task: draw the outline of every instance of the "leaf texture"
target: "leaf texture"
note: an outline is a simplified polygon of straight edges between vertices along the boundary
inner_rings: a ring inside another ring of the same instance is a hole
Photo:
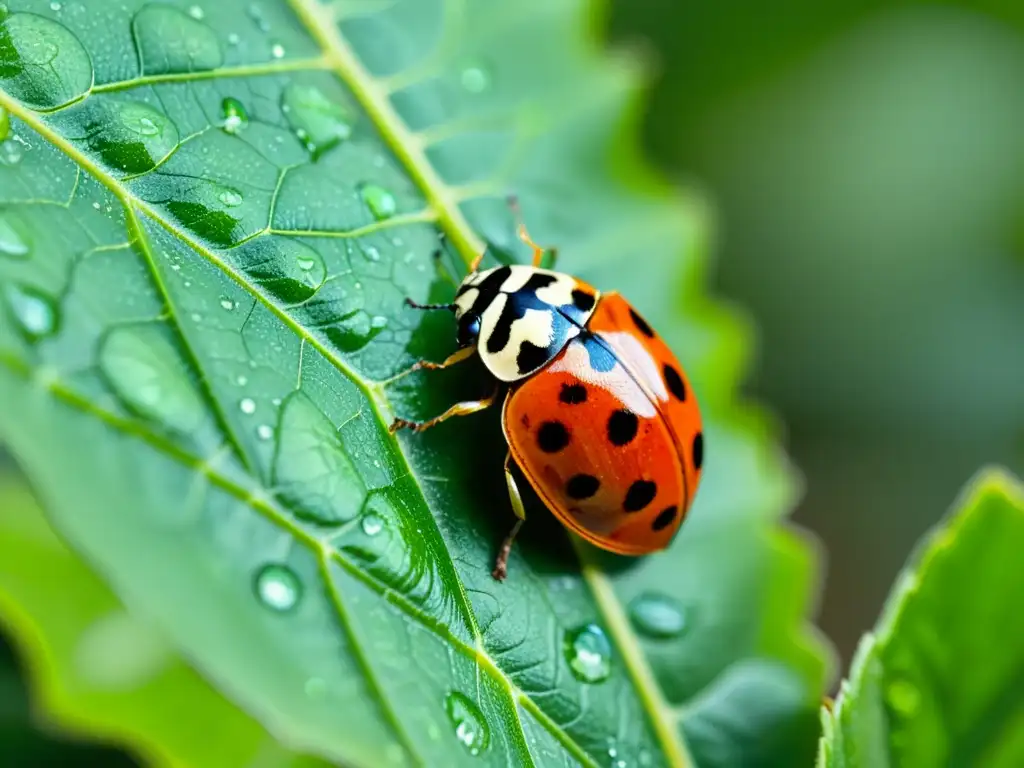
[[[1024,667],[1024,617],[1017,608],[1024,581],[1019,561],[1024,541],[1024,489],[1014,477],[993,468],[972,481],[952,516],[927,537],[898,579],[877,628],[860,642],[849,681],[844,681],[833,712],[822,712],[825,734],[819,747],[818,766],[842,768],[901,766],[1017,766],[1024,760],[1024,700],[1019,693]]]
[[[103,575],[131,611],[152,620],[207,678],[291,749],[349,765],[687,765],[716,765],[714,739],[732,737],[707,715],[718,685],[737,691],[731,669],[745,660],[774,660],[789,678],[778,695],[807,705],[820,691],[825,667],[819,642],[801,628],[814,564],[804,544],[773,526],[793,494],[780,458],[762,437],[764,419],[734,405],[734,389],[746,343],[740,325],[696,295],[705,224],[698,201],[683,201],[619,145],[632,126],[637,77],[626,63],[596,56],[586,34],[588,3],[541,0],[512,4],[473,1],[144,3],[135,2],[10,2],[0,25],[0,302],[0,432],[42,499],[57,531]],[[449,298],[464,267],[486,244],[500,261],[524,256],[504,199],[518,193],[535,239],[560,247],[563,268],[634,298],[686,361],[707,416],[708,467],[695,510],[671,552],[637,562],[608,559],[569,539],[537,503],[503,585],[489,577],[496,546],[511,523],[500,470],[504,454],[497,422],[484,416],[395,440],[385,428],[395,414],[422,417],[489,386],[478,370],[402,375],[419,357],[441,358],[452,349],[450,318],[423,317],[401,303]],[[653,602],[675,630],[642,617]],[[688,754],[685,732],[698,729],[701,754]],[[433,259],[443,232],[446,258]]]

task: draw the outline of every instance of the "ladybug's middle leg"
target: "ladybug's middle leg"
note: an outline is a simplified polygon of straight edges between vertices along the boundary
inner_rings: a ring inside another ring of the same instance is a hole
[[[517,227],[517,234],[520,240],[527,245],[533,250],[532,262],[532,267],[541,267],[545,253],[550,253],[550,259],[549,268],[554,268],[557,258],[557,250],[553,248],[546,249],[533,241],[527,229],[518,203],[518,199],[514,195],[508,197],[508,204],[516,221]]]
[[[511,505],[517,519],[512,529],[501,545],[492,574],[495,579],[501,581],[507,577],[507,564],[515,538],[525,521],[525,512],[518,486],[510,468],[511,452],[508,452],[505,459],[504,470]]]
[[[498,398],[501,389],[499,385],[492,394],[485,398],[478,400],[460,402],[455,404],[438,416],[423,422],[417,422],[396,417],[388,431],[393,434],[399,430],[407,428],[417,432],[422,432],[452,417],[469,415],[486,409],[492,406]]]

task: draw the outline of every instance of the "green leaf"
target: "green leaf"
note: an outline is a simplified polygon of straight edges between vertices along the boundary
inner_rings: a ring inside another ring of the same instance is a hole
[[[257,758],[268,765],[313,767],[322,763],[288,753],[256,722],[242,713],[200,678],[152,626],[129,614],[105,585],[52,533],[37,504],[22,484],[9,477],[0,479],[0,612],[28,655],[27,662],[47,716],[58,726],[97,740],[128,741],[148,765],[250,766]]]
[[[596,55],[580,2],[333,2],[116,3],[12,3],[0,27],[0,100],[9,124],[0,152],[0,430],[64,539],[93,565],[131,612],[156,625],[197,670],[286,745],[346,764],[686,765],[686,732],[700,731],[690,751],[701,765],[718,765],[733,734],[720,715],[772,704],[795,719],[820,696],[826,667],[820,641],[801,627],[812,589],[814,558],[798,537],[774,527],[793,499],[792,482],[759,414],[736,405],[736,387],[748,347],[746,328],[699,294],[707,225],[700,203],[657,180],[633,153],[637,76],[628,62]],[[394,439],[385,428],[395,414],[418,418],[489,387],[479,368],[401,376],[418,357],[441,358],[453,349],[451,318],[418,315],[401,301],[451,298],[456,255],[468,264],[486,243],[502,261],[526,257],[504,198],[518,193],[535,239],[561,249],[560,267],[628,296],[656,323],[687,364],[706,419],[705,477],[690,519],[669,553],[634,561],[608,558],[570,540],[535,499],[504,584],[489,576],[497,545],[512,523],[501,468],[504,450],[496,414],[449,422],[431,432]],[[573,642],[583,632],[609,670],[603,682],[587,682]],[[757,749],[779,730],[779,721],[761,717],[745,737],[744,760],[764,762]],[[775,662],[773,675],[745,675],[748,665]],[[443,231],[449,257],[432,259]]]
[[[817,765],[844,768],[899,766],[1020,766],[1024,760],[1024,614],[1019,610],[1024,581],[1019,559],[1024,548],[1024,488],[1013,477],[991,469],[972,482],[953,516],[928,536],[898,579],[875,631],[861,641],[848,682],[844,682],[833,712],[823,712],[824,732]]]

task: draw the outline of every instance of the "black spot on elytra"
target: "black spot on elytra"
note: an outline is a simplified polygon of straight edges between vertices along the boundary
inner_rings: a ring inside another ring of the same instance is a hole
[[[638,416],[626,409],[620,409],[611,414],[607,424],[607,431],[608,439],[616,446],[623,446],[629,444],[637,435],[639,424]]]
[[[566,492],[570,498],[581,500],[592,497],[598,490],[600,486],[599,480],[594,476],[587,474],[577,474],[570,478],[566,486]]]
[[[677,506],[671,506],[661,511],[652,523],[652,530],[657,531],[662,530],[672,524],[678,513]]]
[[[570,438],[569,433],[565,425],[560,422],[554,421],[547,421],[542,423],[537,433],[537,439],[538,445],[543,452],[548,453],[555,453],[563,449],[568,445]]]
[[[586,312],[593,308],[595,301],[594,295],[579,289],[574,289],[571,294],[574,306],[581,311]]]
[[[646,336],[650,338],[654,338],[655,334],[653,330],[647,322],[632,308],[630,308],[629,312],[632,319],[637,328]]]
[[[586,402],[588,394],[585,386],[578,383],[567,384],[563,383],[560,391],[559,398],[561,402],[571,405],[578,405]]]
[[[641,510],[653,501],[657,493],[657,486],[653,481],[643,480],[637,480],[628,489],[623,505],[624,510],[628,512],[636,512]]]
[[[671,393],[680,401],[685,401],[686,397],[686,390],[682,379],[678,371],[670,363],[665,363],[663,367],[663,376],[667,386]]]
[[[525,374],[538,368],[548,361],[551,356],[547,348],[538,346],[529,341],[521,341],[520,348],[517,357],[517,368],[521,374]]]
[[[692,453],[693,461],[695,469],[700,470],[703,462],[704,444],[703,436],[702,432],[698,432],[693,438]]]

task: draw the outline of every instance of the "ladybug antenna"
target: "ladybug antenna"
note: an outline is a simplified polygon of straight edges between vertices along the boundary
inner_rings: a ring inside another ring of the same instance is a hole
[[[420,304],[414,301],[410,298],[406,298],[404,303],[408,306],[420,310],[446,310],[454,312],[456,308],[455,303],[425,304]]]

